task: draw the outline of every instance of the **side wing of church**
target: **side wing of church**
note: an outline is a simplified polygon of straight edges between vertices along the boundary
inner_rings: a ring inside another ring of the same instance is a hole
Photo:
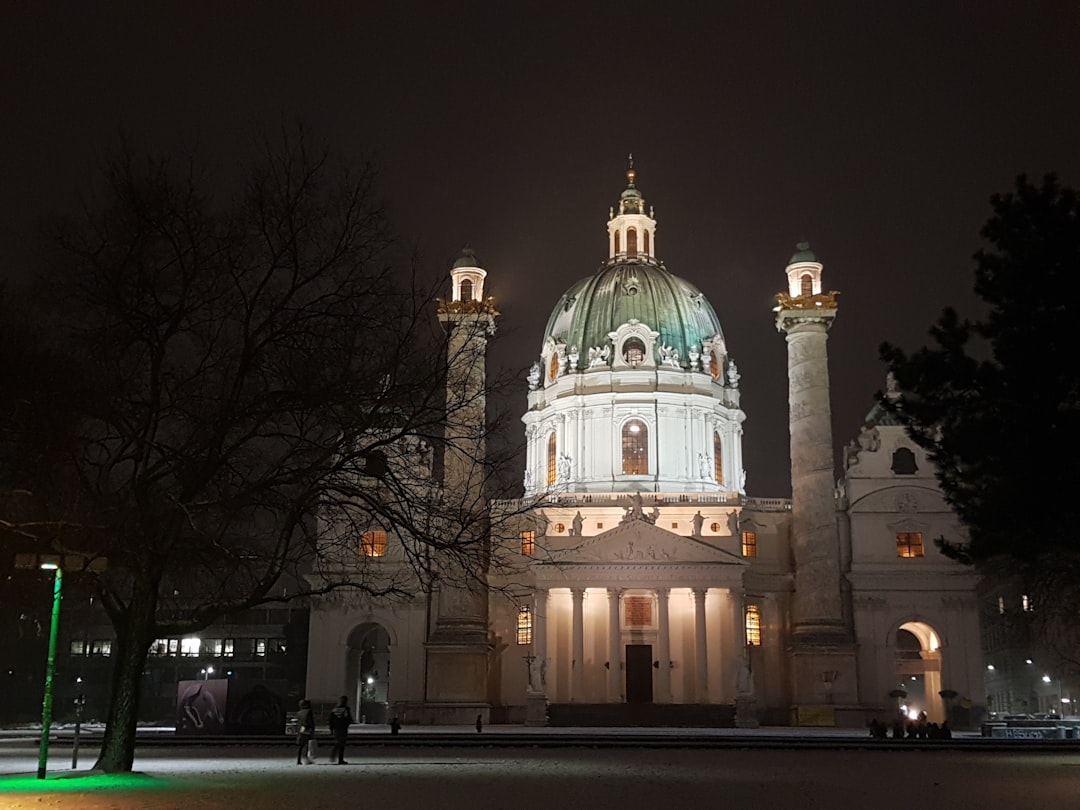
[[[897,713],[966,725],[979,718],[984,691],[974,573],[941,555],[931,538],[964,534],[936,484],[930,462],[882,408],[874,407],[857,439],[846,449],[839,481],[833,469],[826,334],[838,311],[837,294],[823,288],[823,265],[804,243],[791,259],[774,314],[788,346],[792,499],[756,498],[745,492],[739,374],[714,308],[694,285],[673,275],[657,257],[655,216],[638,189],[633,168],[607,223],[609,257],[556,301],[528,380],[524,498],[490,504],[491,566],[479,576],[447,576],[409,601],[328,597],[312,604],[307,693],[318,704],[349,695],[366,721],[457,724],[483,722],[576,725],[864,725],[874,718],[890,722]],[[497,314],[483,291],[487,273],[469,251],[451,269],[452,295],[438,314],[450,334],[450,390],[483,388],[483,354]],[[483,453],[483,435],[459,436],[452,445],[469,451],[446,459],[443,486],[466,492],[479,488],[469,475],[468,454]],[[407,564],[388,534],[374,528],[357,552],[365,564],[401,570]]]

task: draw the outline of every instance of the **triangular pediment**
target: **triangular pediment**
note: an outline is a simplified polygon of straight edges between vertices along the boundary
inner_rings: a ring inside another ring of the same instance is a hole
[[[583,539],[581,544],[552,555],[555,562],[562,563],[645,564],[669,563],[676,564],[704,564],[746,566],[745,560],[698,538],[676,534],[642,520],[633,520],[621,524],[600,534]]]

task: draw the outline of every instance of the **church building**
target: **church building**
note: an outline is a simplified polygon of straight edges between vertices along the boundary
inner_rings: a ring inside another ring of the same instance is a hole
[[[404,602],[327,597],[312,603],[309,639],[307,697],[323,705],[349,694],[368,723],[396,717],[415,724],[504,723],[578,725],[831,725],[855,727],[903,713],[962,725],[977,720],[984,694],[975,574],[940,554],[931,538],[964,534],[936,484],[931,463],[886,410],[876,405],[834,471],[827,347],[828,330],[838,314],[838,295],[825,287],[824,266],[804,242],[776,276],[780,291],[773,316],[788,357],[792,498],[755,497],[745,491],[740,373],[716,312],[699,288],[669,271],[658,257],[657,222],[631,170],[607,222],[607,259],[555,301],[530,372],[523,419],[526,443],[523,498],[489,504],[494,561],[481,588],[463,577]],[[483,352],[498,315],[485,290],[488,274],[467,250],[451,269],[451,296],[437,314],[450,333],[450,387],[483,388]],[[372,530],[357,551],[387,566],[405,566],[391,535]],[[474,485],[467,462],[449,452],[442,485],[467,489]],[[481,360],[454,370],[462,355]],[[472,437],[472,452],[483,453],[482,437]]]

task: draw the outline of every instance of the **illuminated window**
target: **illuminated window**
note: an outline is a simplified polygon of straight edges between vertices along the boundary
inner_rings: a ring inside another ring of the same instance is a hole
[[[714,533],[719,533],[721,527],[720,523],[714,522],[710,524],[710,530]]]
[[[998,596],[998,613],[1002,615],[1004,614],[1006,610],[1005,605],[1005,601],[1003,596]]]
[[[204,651],[211,656],[222,656],[224,647],[222,639],[212,639],[204,641]]]
[[[561,523],[557,523],[554,528],[555,528],[556,533],[562,533],[566,530],[565,524]]]
[[[518,608],[516,632],[516,640],[518,645],[526,645],[531,644],[532,640],[533,621],[531,608],[524,606]]]
[[[722,369],[720,357],[715,352],[711,355],[709,371],[714,380],[720,380],[722,373]]]
[[[111,655],[111,648],[112,644],[111,640],[94,640],[91,645],[90,655],[108,657]]]
[[[80,640],[75,640],[70,643],[70,654],[74,656],[82,656],[86,654],[86,645],[84,641]]]
[[[720,436],[718,432],[714,432],[714,444],[713,448],[714,458],[714,477],[717,483],[723,485],[724,483],[722,443]]]
[[[924,549],[922,532],[902,532],[896,534],[897,552],[898,557],[905,558],[915,558],[924,556]]]
[[[381,530],[373,530],[365,532],[362,536],[361,547],[361,555],[371,557],[380,557],[385,556],[386,550],[386,532]]]
[[[645,356],[645,346],[643,342],[636,338],[630,338],[624,342],[622,350],[624,361],[630,366],[635,367],[639,366],[644,362]]]
[[[549,380],[554,382],[557,378],[559,373],[559,356],[557,352],[552,354],[549,363]]]
[[[747,605],[745,615],[745,624],[746,644],[752,646],[761,646],[761,619],[759,606],[755,605]]]
[[[813,277],[808,273],[801,275],[800,283],[801,285],[800,294],[803,296],[809,296],[813,294]]]
[[[640,420],[633,419],[624,424],[622,430],[622,472],[626,475],[648,475],[648,434],[646,425]]]
[[[627,231],[627,257],[635,257],[638,255],[637,240],[637,234],[636,229],[630,227]]]
[[[532,556],[535,552],[535,531],[531,530],[521,531],[520,538],[520,544],[521,554],[525,556]]]
[[[234,639],[228,638],[222,640],[223,642],[221,655],[224,657],[233,657],[234,653],[235,643]]]
[[[154,656],[164,656],[168,654],[168,639],[156,639],[150,646],[149,651],[149,655]]]
[[[757,544],[756,533],[752,531],[744,531],[741,536],[742,540],[742,555],[745,557],[757,557]]]
[[[1025,612],[1031,612],[1033,608],[1031,601],[1027,594],[1023,594],[1021,599],[1022,605],[1022,610]]]
[[[556,435],[553,431],[549,437],[548,441],[547,458],[547,477],[546,475],[547,486],[553,486],[557,481],[557,444]]]
[[[265,657],[267,650],[267,639],[263,638],[259,638],[254,640],[255,641],[254,648],[255,655],[258,657]]]
[[[195,657],[199,656],[201,648],[201,640],[198,638],[183,638],[180,643],[180,652],[181,656],[190,657]]]
[[[643,237],[644,255],[651,255],[650,240],[650,232],[646,229],[643,233]]]
[[[461,301],[466,302],[472,301],[473,293],[473,282],[469,279],[463,279],[460,284],[460,297]]]

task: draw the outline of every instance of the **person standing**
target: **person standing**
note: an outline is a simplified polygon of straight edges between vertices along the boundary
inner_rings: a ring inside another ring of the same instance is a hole
[[[331,754],[331,762],[338,764],[348,764],[344,759],[345,749],[349,728],[353,721],[352,715],[347,703],[347,696],[341,696],[336,707],[331,710],[329,717],[329,726],[334,739],[334,744]]]
[[[315,764],[309,753],[309,744],[314,739],[315,727],[314,716],[310,702],[306,699],[301,699],[299,703],[299,710],[297,714],[297,727],[298,731],[297,742],[297,764]]]

